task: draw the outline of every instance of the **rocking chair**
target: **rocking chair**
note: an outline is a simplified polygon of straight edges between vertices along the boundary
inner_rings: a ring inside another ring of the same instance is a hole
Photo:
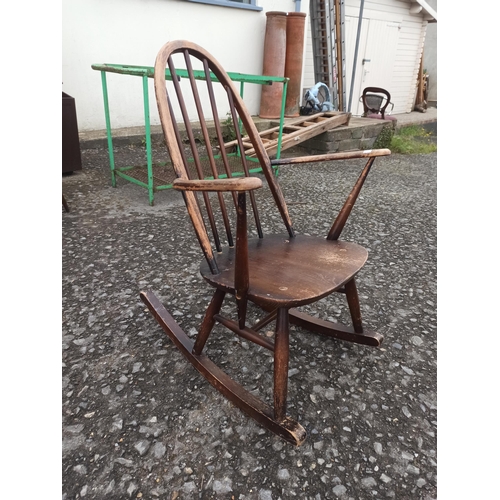
[[[191,340],[152,291],[141,291],[141,298],[166,333],[182,353],[205,378],[230,401],[263,426],[295,445],[303,444],[307,431],[287,414],[287,393],[289,350],[289,323],[338,339],[378,347],[383,339],[382,335],[363,329],[355,277],[367,260],[367,251],[359,245],[338,240],[362,186],[376,157],[391,154],[387,149],[327,154],[289,159],[270,159],[254,124],[225,70],[206,50],[190,42],[180,40],[166,43],[158,53],[155,65],[154,80],[157,103],[165,139],[176,177],[172,187],[181,191],[198,240],[205,258],[200,267],[201,275],[215,290],[200,327],[195,341]],[[273,170],[275,166],[366,157],[366,164],[325,239],[295,234],[283,195]],[[204,348],[216,322],[244,339],[270,350],[274,355],[274,405],[270,405],[245,389],[222,370],[204,354]],[[256,190],[262,186],[262,179],[249,174],[251,160],[238,153],[227,152],[224,146],[224,132],[228,119],[220,120],[228,108],[240,150],[244,151],[242,136],[245,132],[253,143],[258,161],[284,225],[284,234],[264,236],[257,208]],[[354,327],[321,320],[300,312],[296,308],[319,300],[333,292],[340,292],[346,295]],[[249,301],[263,309],[264,316],[253,326],[247,325],[247,305]],[[221,307],[227,294],[234,296],[236,308],[235,319],[221,315]],[[247,197],[253,216],[257,237],[249,238],[247,228]],[[276,321],[274,342],[258,332],[265,326]],[[205,150],[200,152],[200,141],[196,139],[190,120],[199,122]],[[177,60],[188,72],[188,81],[182,81],[176,72]],[[235,220],[230,215],[230,208],[236,209],[236,236],[231,235]],[[217,227],[223,227],[227,238],[227,246],[223,243]],[[174,111],[179,112],[183,123],[182,129],[177,122]],[[216,216],[212,202],[220,207],[220,216]],[[207,227],[211,229],[215,250],[212,245]],[[245,175],[234,176],[235,169],[242,171]],[[225,107],[215,98],[223,97]],[[208,104],[204,108],[202,96]]]

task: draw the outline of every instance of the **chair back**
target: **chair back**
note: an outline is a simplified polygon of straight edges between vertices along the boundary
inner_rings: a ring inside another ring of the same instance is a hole
[[[294,236],[292,225],[282,193],[271,167],[270,160],[254,123],[228,74],[208,52],[196,44],[182,40],[166,42],[156,57],[154,81],[157,105],[165,139],[172,165],[177,177],[182,179],[229,178],[238,175],[250,176],[255,168],[262,170],[290,237]],[[228,246],[233,246],[235,226],[230,212],[235,213],[237,205],[236,195],[218,192],[215,197],[203,191],[201,201],[195,192],[185,191],[183,196],[197,236],[210,268],[214,274],[218,273],[213,244],[217,253],[222,251],[221,233],[226,233]],[[255,196],[252,190],[249,195],[256,231],[259,238],[264,237]],[[243,155],[244,148],[242,139],[247,135],[255,150],[258,163],[252,162]],[[226,150],[225,143],[234,138],[238,141],[235,151]],[[192,122],[198,122],[201,133],[195,130]],[[211,228],[212,238],[208,234],[207,226]],[[229,131],[235,137],[228,137]]]
[[[370,113],[380,114],[384,117],[386,109],[390,102],[391,98],[390,93],[386,90],[382,88],[376,87],[366,87],[363,91],[361,99],[363,104],[364,112],[364,117]]]

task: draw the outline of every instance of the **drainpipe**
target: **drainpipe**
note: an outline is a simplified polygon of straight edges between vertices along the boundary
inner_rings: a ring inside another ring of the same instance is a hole
[[[349,99],[347,112],[351,112],[351,107],[352,99],[356,69],[357,60],[359,45],[360,35],[361,31],[362,19],[364,4],[364,0],[361,0],[360,10],[359,14],[358,23],[358,27],[354,54],[353,67],[351,81]]]
[[[295,12],[300,12],[301,10],[301,0],[294,0],[295,4]]]

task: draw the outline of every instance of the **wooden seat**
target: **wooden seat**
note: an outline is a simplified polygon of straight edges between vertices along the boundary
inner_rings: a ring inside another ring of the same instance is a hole
[[[295,445],[299,445],[307,438],[304,428],[287,414],[287,395],[289,352],[289,324],[293,323],[317,333],[342,340],[373,346],[379,346],[383,338],[380,334],[364,329],[354,278],[367,261],[367,250],[357,244],[343,241],[339,239],[356,200],[376,157],[391,154],[388,149],[348,152],[283,159],[270,159],[256,128],[233,84],[220,64],[204,49],[192,43],[180,40],[166,43],[158,53],[155,65],[155,92],[165,140],[176,177],[172,187],[182,192],[189,216],[204,257],[199,271],[214,291],[194,341],[187,335],[151,290],[142,291],[140,296],[169,337],[196,369],[222,394],[262,425]],[[302,163],[327,162],[365,158],[366,163],[325,238],[295,234],[282,191],[272,167]],[[274,360],[273,404],[269,405],[227,375],[204,354],[204,348],[216,322],[239,336],[273,352]],[[261,178],[250,175],[251,159],[237,153],[230,156],[224,147],[224,129],[229,119],[240,151],[245,151],[242,138],[248,135],[285,231],[274,235],[264,235],[255,192],[263,186]],[[352,327],[318,319],[300,311],[296,307],[312,303],[334,292],[345,294],[351,315]],[[247,307],[249,300],[262,310],[262,315],[254,326],[247,323]],[[227,294],[234,297],[235,313],[232,317],[220,313]],[[275,322],[274,340],[260,334],[260,329]],[[187,70],[189,77],[186,82],[175,77],[177,66]],[[194,131],[191,121],[199,122],[201,136]],[[240,173],[234,174],[234,161],[241,165]],[[174,77],[170,82],[165,77],[166,67]],[[194,69],[203,71],[202,78]]]
[[[264,307],[296,307],[313,302],[333,292],[350,280],[366,262],[368,253],[364,248],[354,243],[335,241],[300,235],[290,239],[289,234],[267,236],[262,239],[253,239],[248,241],[248,256],[249,278],[248,299]],[[226,247],[216,258],[221,273],[213,275],[205,261],[201,265],[201,274],[213,286],[234,294],[235,248]]]

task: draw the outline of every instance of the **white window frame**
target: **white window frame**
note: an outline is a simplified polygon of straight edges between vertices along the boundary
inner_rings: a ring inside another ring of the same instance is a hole
[[[236,8],[257,11],[262,11],[262,7],[256,5],[257,0],[187,0],[187,1],[225,7]]]

